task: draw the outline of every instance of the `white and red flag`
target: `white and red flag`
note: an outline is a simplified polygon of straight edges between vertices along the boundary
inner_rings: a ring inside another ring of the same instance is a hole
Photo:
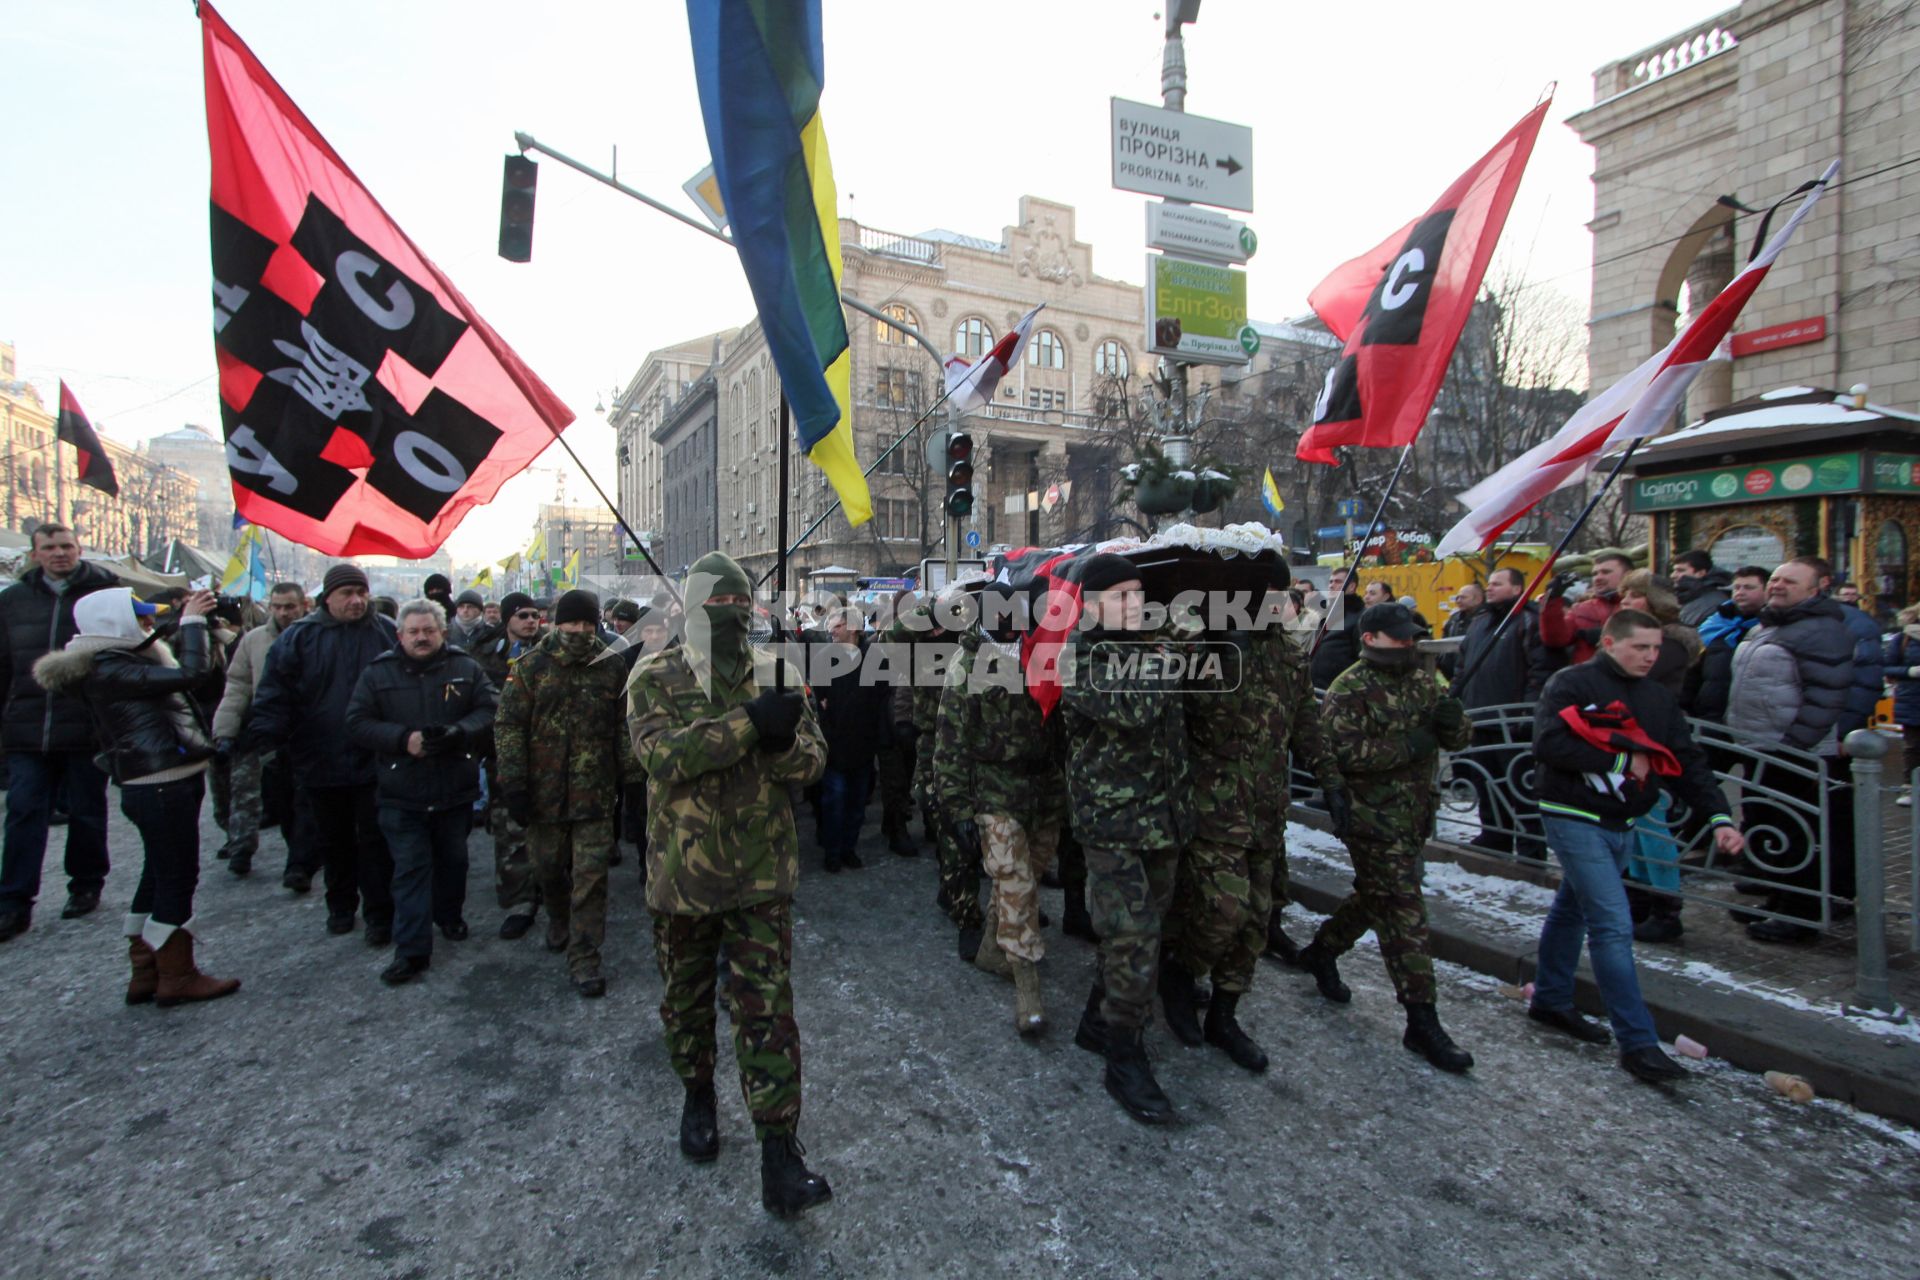
[[[1562,487],[1584,482],[1604,452],[1657,431],[1669,421],[1682,398],[1801,223],[1806,220],[1840,168],[1835,160],[1787,220],[1741,272],[1662,350],[1621,380],[1585,404],[1552,438],[1538,445],[1458,497],[1469,513],[1445,535],[1434,551],[1439,556],[1487,547],[1543,498]]]
[[[1308,297],[1313,310],[1344,345],[1340,360],[1330,369],[1314,409],[1313,424],[1302,436],[1295,451],[1301,460],[1335,465],[1337,446],[1398,447],[1413,441],[1430,410],[1470,312],[1550,101],[1540,103],[1444,192],[1427,211],[1368,252],[1338,267]]]
[[[435,552],[471,507],[491,501],[500,486],[539,455],[574,417],[395,223],[212,6],[202,0],[204,75],[210,151],[214,330],[227,457],[238,515],[330,555],[385,554],[414,559]]]
[[[1027,312],[1011,330],[975,362],[970,363],[958,354],[949,357],[945,365],[945,385],[951,412],[957,415],[990,403],[1000,379],[1021,357],[1027,344],[1034,319],[1045,304],[1041,303]]]

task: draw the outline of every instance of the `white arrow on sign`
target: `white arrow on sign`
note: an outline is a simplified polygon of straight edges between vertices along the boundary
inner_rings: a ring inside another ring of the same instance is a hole
[[[1112,99],[1112,185],[1118,189],[1249,212],[1253,210],[1251,128],[1117,98]]]

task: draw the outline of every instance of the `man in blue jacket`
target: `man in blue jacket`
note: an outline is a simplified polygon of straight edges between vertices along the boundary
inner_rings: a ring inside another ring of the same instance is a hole
[[[497,694],[476,660],[446,643],[448,628],[440,604],[424,598],[403,603],[398,612],[400,647],[378,656],[357,680],[345,717],[352,742],[377,755],[378,821],[393,853],[394,961],[380,976],[395,987],[416,978],[429,967],[434,923],[451,942],[469,936],[463,912],[468,871],[467,841],[479,788],[479,764],[494,717]]]
[[[1658,1038],[1639,988],[1632,950],[1633,926],[1622,873],[1633,846],[1632,823],[1653,808],[1662,789],[1670,790],[1690,808],[1709,815],[1717,849],[1731,857],[1743,851],[1745,841],[1727,811],[1724,797],[1671,692],[1647,677],[1661,653],[1662,628],[1654,616],[1621,608],[1603,624],[1598,654],[1549,678],[1538,703],[1533,734],[1537,796],[1548,845],[1562,868],[1562,880],[1539,937],[1537,977],[1528,1017],[1589,1043],[1606,1043],[1610,1033],[1573,1008],[1574,976],[1584,940],[1625,1070],[1642,1080],[1662,1083],[1688,1074],[1659,1048]]]
[[[392,860],[377,820],[373,756],[348,739],[346,709],[361,672],[396,644],[395,625],[372,608],[367,576],[358,566],[342,562],[326,570],[317,609],[285,630],[269,649],[242,750],[287,750],[303,808],[299,816],[325,868],[329,932],[337,935],[352,932],[356,910],[364,910],[367,945],[384,948],[393,938]]]

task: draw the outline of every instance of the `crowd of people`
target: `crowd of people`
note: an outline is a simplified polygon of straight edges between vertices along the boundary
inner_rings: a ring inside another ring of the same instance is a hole
[[[1477,755],[1490,778],[1528,761],[1535,781],[1524,803],[1482,784],[1483,844],[1552,855],[1563,879],[1542,934],[1532,1018],[1585,1041],[1616,1041],[1623,1068],[1648,1081],[1686,1074],[1660,1050],[1634,977],[1632,942],[1679,935],[1675,842],[1640,839],[1679,803],[1721,856],[1739,858],[1743,838],[1686,715],[1723,721],[1753,744],[1829,755],[1870,714],[1881,680],[1879,627],[1830,595],[1831,570],[1811,558],[1727,573],[1689,552],[1666,578],[1603,555],[1576,601],[1564,576],[1514,614],[1526,583],[1510,569],[1462,592],[1444,630],[1462,639],[1445,675],[1417,651],[1431,629],[1414,608],[1340,574],[1316,601],[1277,559],[1266,565],[1254,620],[1226,623],[1154,608],[1132,560],[1099,553],[1074,568],[1079,627],[1067,634],[1052,706],[1024,669],[1039,598],[1000,582],[977,582],[935,600],[904,593],[876,616],[841,605],[765,647],[751,580],[717,551],[694,563],[678,596],[604,602],[587,590],[489,601],[433,576],[419,600],[375,601],[363,569],[335,563],[315,595],[283,582],[253,611],[196,590],[144,602],[83,558],[71,530],[44,524],[33,534],[32,568],[0,594],[8,795],[0,900],[0,942],[30,928],[50,824],[66,822],[67,919],[97,910],[107,873],[106,788],[112,778],[146,859],[126,917],[129,1004],[175,1005],[229,996],[241,983],[200,972],[194,950],[201,805],[210,788],[229,872],[251,875],[263,828],[279,826],[288,852],[280,883],[297,895],[323,880],[327,931],[393,950],[381,980],[404,986],[430,971],[435,939],[467,939],[468,840],[476,823],[490,833],[501,939],[523,939],[546,911],[544,940],[583,999],[603,996],[608,874],[626,842],[640,851],[670,1062],[686,1088],[678,1143],[691,1161],[716,1158],[716,999],[728,1000],[742,1091],[761,1146],[764,1204],[791,1215],[831,1198],[798,1144],[802,1058],[789,976],[801,809],[810,806],[824,872],[860,870],[859,831],[877,794],[887,848],[906,858],[934,845],[937,904],[956,931],[959,959],[1011,985],[1015,1033],[1034,1037],[1049,1026],[1042,883],[1065,889],[1061,934],[1091,942],[1099,960],[1073,1040],[1102,1059],[1104,1087],[1130,1116],[1154,1124],[1174,1116],[1143,1039],[1157,1001],[1170,1034],[1260,1073],[1269,1057],[1240,1017],[1262,955],[1300,968],[1328,1001],[1351,1001],[1337,962],[1371,930],[1406,1018],[1403,1044],[1445,1072],[1474,1064],[1441,1025],[1421,887],[1421,853],[1435,829],[1441,753]],[[1310,773],[1355,869],[1353,893],[1303,946],[1286,934],[1289,768]],[[1795,939],[1806,872],[1773,879],[1755,937]],[[1612,1030],[1573,1010],[1572,975],[1583,945],[1590,949]],[[1140,655],[1195,645],[1224,658],[1172,684]],[[1920,694],[1919,623],[1887,643],[1904,698]],[[1527,734],[1489,736],[1492,708],[1533,707]],[[1842,801],[1830,799],[1836,893],[1843,889]]]

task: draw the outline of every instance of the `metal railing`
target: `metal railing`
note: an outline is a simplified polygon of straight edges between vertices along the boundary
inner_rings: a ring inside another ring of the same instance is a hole
[[[1690,720],[1695,741],[1706,749],[1723,793],[1747,840],[1746,854],[1730,858],[1716,851],[1707,819],[1671,795],[1635,826],[1636,851],[1629,865],[1630,886],[1645,894],[1733,909],[1745,920],[1776,919],[1825,931],[1839,921],[1855,916],[1858,963],[1854,1012],[1904,1017],[1887,993],[1886,866],[1881,820],[1880,755],[1886,738],[1869,730],[1858,744],[1850,737],[1851,761],[1785,748],[1761,748],[1742,741],[1721,724]],[[1529,703],[1473,710],[1473,739],[1467,750],[1442,756],[1436,842],[1471,854],[1535,868],[1552,869],[1536,802],[1531,742],[1535,708]],[[1920,823],[1915,823],[1909,851],[1913,877],[1904,896],[1912,946],[1920,950],[1920,912],[1914,911],[1914,886],[1920,886]],[[1324,805],[1312,776],[1296,767],[1291,776],[1291,803],[1324,813]],[[1837,824],[1830,798],[1847,805],[1837,837],[1853,839],[1853,885],[1844,884],[1847,865],[1830,854]],[[1920,770],[1915,770],[1915,795],[1920,797]]]

